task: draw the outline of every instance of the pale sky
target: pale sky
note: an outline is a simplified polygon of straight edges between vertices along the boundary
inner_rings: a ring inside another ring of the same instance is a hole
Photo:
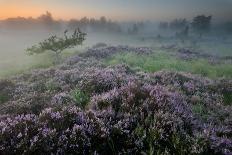
[[[36,17],[47,11],[51,12],[55,18],[59,19],[63,19],[80,18],[85,16],[90,17],[95,17],[106,16],[107,18],[111,18],[115,20],[169,20],[175,18],[192,18],[192,17],[200,14],[213,15],[214,19],[222,20],[225,19],[232,19],[232,0],[0,0],[0,19],[5,19],[5,18],[21,16],[26,17],[33,16],[31,17]]]

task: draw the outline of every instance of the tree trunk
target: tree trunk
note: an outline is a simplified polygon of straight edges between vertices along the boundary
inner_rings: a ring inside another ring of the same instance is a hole
[[[54,64],[59,64],[61,61],[61,56],[60,55],[61,51],[56,51],[55,54],[55,59]]]

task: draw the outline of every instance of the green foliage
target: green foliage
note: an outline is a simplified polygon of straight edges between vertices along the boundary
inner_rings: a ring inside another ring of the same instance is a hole
[[[43,53],[46,51],[51,51],[55,53],[55,63],[57,63],[60,61],[61,57],[61,52],[68,48],[72,48],[78,45],[82,45],[82,44],[85,39],[86,33],[81,32],[79,29],[77,30],[75,30],[74,33],[70,36],[67,35],[67,29],[64,33],[64,38],[57,37],[56,35],[52,36],[49,38],[41,42],[37,45],[35,45],[27,49],[28,54],[30,55]]]
[[[0,80],[0,104],[5,102],[9,100],[11,96],[11,94],[10,96],[12,90],[14,86],[14,85],[11,81],[7,80]]]
[[[188,73],[198,74],[212,78],[222,77],[231,78],[232,76],[232,66],[229,64],[221,64],[213,65],[208,62],[204,59],[199,59],[195,60],[185,61],[182,60],[169,55],[168,54],[161,51],[156,51],[155,53],[148,56],[143,56],[130,53],[114,55],[114,56],[110,58],[105,60],[105,63],[109,65],[114,65],[118,64],[125,63],[132,67],[141,69],[142,70],[148,72],[154,72],[162,70],[177,71],[190,72]]]
[[[8,100],[8,96],[5,94],[1,94],[0,92],[0,104],[6,102]]]
[[[46,85],[46,89],[51,92],[56,91],[62,89],[58,86],[59,85],[51,80],[47,82]]]
[[[209,117],[211,113],[214,113],[208,109],[207,108],[207,107],[202,104],[204,103],[199,103],[201,102],[197,103],[193,105],[192,104],[192,109],[193,113],[200,117],[204,120],[206,121]]]
[[[223,98],[225,106],[226,105],[232,105],[232,92],[227,92],[223,94]]]
[[[75,89],[72,93],[73,94],[71,94],[74,100],[78,105],[79,106],[83,108],[85,108],[85,107],[90,100],[89,94],[88,96],[86,93],[79,89]]]

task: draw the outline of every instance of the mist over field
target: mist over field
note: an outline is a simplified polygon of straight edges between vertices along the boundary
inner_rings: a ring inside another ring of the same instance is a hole
[[[162,27],[163,24],[174,21],[175,19],[169,21],[163,22],[154,21],[114,22],[111,20],[104,17],[97,19],[92,18],[90,19],[84,17],[79,20],[75,19],[72,19],[68,21],[57,20],[53,19],[52,14],[48,12],[36,18],[25,18],[21,17],[5,19],[0,22],[0,46],[2,47],[0,53],[0,60],[1,76],[9,75],[14,72],[16,73],[33,66],[40,66],[40,60],[47,56],[46,54],[41,56],[38,55],[33,57],[27,55],[25,50],[30,46],[39,42],[52,35],[62,35],[65,30],[71,31],[78,27],[80,27],[83,31],[88,33],[87,39],[81,48],[89,47],[97,43],[102,42],[113,45],[126,45],[141,46],[145,45],[150,46],[162,46],[178,42],[178,40],[175,40],[176,34],[181,28],[175,29]],[[231,56],[231,23],[227,22],[221,22],[223,23],[218,23],[211,26],[213,30],[206,36],[202,40],[199,45],[202,43],[202,48],[206,50],[203,51],[214,55]],[[192,39],[193,41],[197,40],[196,34],[192,33]],[[163,37],[165,41],[157,41],[157,36]],[[44,60],[49,66],[48,60]],[[210,46],[215,45],[216,42],[217,46]]]
[[[99,0],[93,5],[93,0],[58,0],[22,1],[12,0],[8,1],[0,0],[0,154],[4,155],[13,154],[92,154],[96,155],[113,154],[172,155],[200,155],[204,154],[227,155],[232,154],[232,26],[231,10],[232,2],[228,0],[165,0],[135,0],[131,1],[117,0]]]

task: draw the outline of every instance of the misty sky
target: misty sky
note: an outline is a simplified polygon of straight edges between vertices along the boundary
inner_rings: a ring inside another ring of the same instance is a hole
[[[21,16],[27,17],[31,16],[35,18],[46,11],[50,11],[55,18],[65,19],[76,18],[80,18],[84,16],[91,17],[96,17],[105,16],[112,19],[117,20],[167,20],[175,18],[191,18],[199,14],[213,15],[214,19],[221,20],[225,20],[232,19],[232,0],[0,0],[0,19],[5,19],[5,18]]]

